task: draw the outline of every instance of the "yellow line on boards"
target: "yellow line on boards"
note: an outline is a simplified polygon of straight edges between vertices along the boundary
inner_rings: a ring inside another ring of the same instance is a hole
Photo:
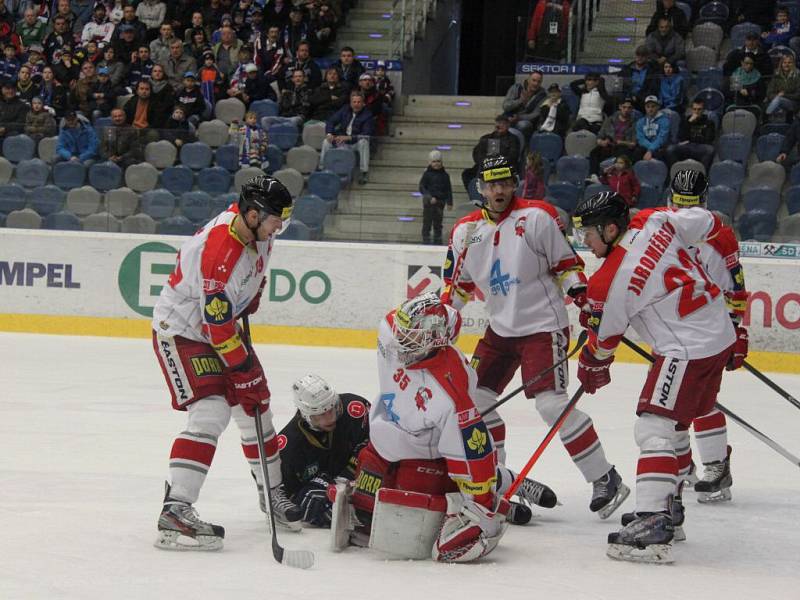
[[[108,318],[76,316],[20,314],[0,314],[0,332],[34,333],[43,334],[135,338],[149,338],[151,334],[150,320],[140,319]],[[308,346],[326,346],[364,348],[376,348],[376,331],[338,328],[325,328],[270,325],[252,325],[253,340],[257,343]],[[747,360],[759,370],[800,374],[800,354],[760,351],[752,351]],[[622,344],[617,351],[617,360],[622,362],[641,363],[647,362]],[[458,345],[461,350],[470,355],[481,336],[466,334],[459,338]]]

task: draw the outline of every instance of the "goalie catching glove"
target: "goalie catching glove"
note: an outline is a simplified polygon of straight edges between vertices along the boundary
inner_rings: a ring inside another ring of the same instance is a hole
[[[447,512],[432,550],[432,558],[439,562],[470,562],[486,556],[497,546],[507,527],[506,516],[509,506],[508,502],[501,498],[500,507],[496,512],[491,512],[485,507],[473,501],[465,500],[460,493],[447,493]]]

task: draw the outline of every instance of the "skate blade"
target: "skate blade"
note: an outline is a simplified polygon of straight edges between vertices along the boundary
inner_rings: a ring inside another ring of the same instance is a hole
[[[177,531],[171,530],[161,530],[153,546],[162,550],[177,551],[220,551],[223,547],[223,539],[216,536],[198,536],[194,538],[184,535]]]
[[[276,519],[276,525],[279,530],[287,531],[295,533],[301,532],[303,528],[303,524],[300,520],[293,522],[289,522]]]
[[[686,537],[685,532],[682,526],[674,525],[673,541],[679,542],[681,541],[685,541]]]
[[[674,562],[671,550],[671,544],[655,544],[649,545],[644,548],[640,548],[623,544],[609,544],[605,555],[615,560],[643,563],[656,564],[670,564]]]
[[[600,519],[604,520],[611,516],[620,505],[626,500],[630,493],[630,489],[623,483],[620,483],[618,487],[617,493],[613,499],[606,505],[597,512]]]
[[[703,504],[710,504],[724,502],[732,500],[732,494],[729,488],[719,490],[718,492],[697,492],[697,502]]]

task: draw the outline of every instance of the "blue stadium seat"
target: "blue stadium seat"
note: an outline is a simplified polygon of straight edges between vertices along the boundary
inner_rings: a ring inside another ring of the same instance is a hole
[[[194,170],[199,170],[211,166],[213,158],[213,152],[210,146],[202,142],[192,142],[181,146],[180,153],[180,160],[183,165]]]
[[[600,183],[593,183],[586,186],[583,195],[584,199],[588,199],[597,194],[605,191],[609,191],[612,189],[610,187],[604,184]]]
[[[564,156],[559,158],[556,164],[557,180],[568,182],[583,187],[586,179],[589,175],[590,168],[590,164],[588,159],[581,156]]]
[[[330,171],[318,171],[311,174],[308,179],[308,189],[310,193],[319,197],[328,202],[335,202],[341,189],[341,181],[337,175]]]
[[[670,122],[670,139],[672,144],[676,144],[678,140],[681,118],[677,112],[670,109],[662,109],[661,113],[669,118]]]
[[[695,81],[696,89],[701,90],[708,89],[712,89],[721,91],[723,89],[724,77],[722,69],[718,67],[713,67],[708,69],[704,69],[698,72],[695,77]]]
[[[800,212],[800,185],[794,185],[788,189],[785,196],[788,214],[792,215]]]
[[[760,131],[761,135],[764,135],[772,133],[776,133],[786,136],[791,126],[789,123],[784,123],[776,122],[774,123],[766,123],[761,126]]]
[[[89,169],[88,177],[90,185],[100,192],[105,192],[122,186],[123,171],[118,165],[110,161],[107,161],[93,164]]]
[[[343,183],[349,182],[354,168],[356,164],[356,156],[354,151],[349,148],[344,147],[340,148],[334,148],[326,152],[324,161],[323,168],[334,173],[342,179]]]
[[[756,154],[760,162],[761,161],[774,161],[780,153],[784,140],[784,136],[778,133],[770,133],[765,135],[761,135],[756,142]]]
[[[165,189],[156,189],[142,193],[140,200],[140,210],[154,219],[159,220],[172,216],[176,205],[176,200],[174,195],[169,191]]]
[[[296,145],[299,135],[298,131],[294,124],[287,122],[282,123],[274,123],[268,127],[268,138],[271,144],[274,144],[284,151],[288,150]]]
[[[284,229],[280,235],[280,239],[306,241],[311,239],[311,229],[299,220],[292,220],[288,226]]]
[[[3,140],[2,149],[2,155],[8,160],[13,163],[17,163],[21,161],[31,159],[35,156],[36,150],[36,144],[33,139],[26,135],[22,134],[7,137]]]
[[[34,158],[18,162],[16,169],[16,182],[27,188],[32,188],[45,186],[50,174],[50,166],[39,158]]]
[[[235,192],[231,192],[223,194],[217,196],[212,199],[211,208],[211,217],[216,216],[225,210],[233,203],[238,202],[239,194]]]
[[[739,218],[737,224],[737,228],[739,232],[739,236],[742,241],[753,240],[761,242],[770,242],[776,228],[776,214],[757,210],[744,213]]]
[[[224,168],[218,166],[205,168],[198,172],[197,177],[197,185],[200,190],[207,193],[212,196],[224,194],[229,192],[232,184],[232,177],[230,172]]]
[[[661,161],[653,159],[648,161],[644,160],[638,161],[634,166],[634,171],[641,183],[646,184],[657,189],[659,193],[664,189],[666,179],[668,175],[668,169],[665,163]]]
[[[28,200],[27,192],[23,187],[15,183],[7,183],[5,184],[0,184],[0,212],[7,214],[15,210],[20,210],[26,206]]]
[[[42,229],[57,230],[81,231],[83,229],[80,221],[78,217],[72,213],[67,211],[60,211],[47,215],[44,219],[42,225]]]
[[[169,217],[158,223],[156,231],[158,234],[165,235],[176,235],[191,236],[198,230],[197,226],[184,216],[172,216],[174,217]]]
[[[292,214],[292,219],[296,219],[308,226],[311,231],[311,239],[321,240],[324,222],[329,210],[328,204],[320,197],[313,195],[307,195],[301,197],[296,200]]]
[[[699,11],[697,21],[698,23],[711,22],[724,27],[727,23],[729,16],[729,9],[727,5],[722,2],[715,1],[702,5]]]
[[[582,188],[567,182],[556,182],[547,186],[545,195],[545,199],[555,206],[560,207],[571,215],[582,195]]]
[[[238,157],[238,146],[231,144],[226,144],[217,148],[215,152],[215,164],[229,171],[235,171],[239,168]]]
[[[687,22],[691,22],[692,18],[692,9],[691,5],[685,2],[676,2],[676,6],[681,9],[684,13],[686,17]]]
[[[101,139],[101,130],[104,128],[113,126],[113,120],[109,117],[100,117],[95,120],[94,125],[97,134],[99,139]]]
[[[53,164],[53,180],[55,185],[64,190],[69,190],[74,188],[83,186],[86,179],[86,168],[82,163],[75,161],[62,161]]]
[[[744,195],[744,206],[745,212],[759,211],[762,212],[776,214],[778,210],[781,200],[780,193],[774,189],[764,186],[759,186],[748,190]]]
[[[566,103],[570,110],[571,115],[573,118],[578,114],[580,100],[579,99],[568,85],[565,85],[561,87],[562,98]]]
[[[267,147],[266,157],[268,164],[264,170],[266,173],[271,174],[280,169],[281,169],[284,163],[284,155],[281,149],[277,145],[271,144]]]
[[[719,212],[724,214],[733,219],[733,214],[738,201],[738,191],[722,185],[711,186],[708,192],[707,207],[710,210]]]
[[[640,194],[636,208],[642,209],[651,208],[667,205],[663,197],[663,192],[662,188],[652,186],[642,182]]]
[[[187,192],[181,195],[180,200],[180,207],[183,215],[188,219],[194,223],[203,223],[209,219],[211,208],[211,196],[207,193],[203,191],[196,191],[192,192]]]
[[[709,177],[709,185],[714,186],[723,185],[734,190],[739,194],[745,177],[745,170],[743,164],[730,160],[718,162],[713,164],[710,170]]]
[[[702,100],[707,111],[719,112],[724,108],[725,102],[725,95],[718,89],[710,88],[706,88],[698,91],[692,100]]]
[[[180,165],[166,168],[161,174],[161,183],[163,187],[175,195],[178,196],[184,193],[191,191],[194,184],[194,174],[191,169],[184,165]]]
[[[531,136],[530,143],[530,151],[537,152],[544,158],[553,163],[561,156],[563,145],[563,140],[559,135],[551,133],[536,133]]]
[[[252,103],[249,108],[250,111],[254,111],[258,116],[258,122],[261,122],[262,117],[273,116],[278,116],[279,112],[279,105],[274,101],[267,99],[263,100],[259,100]]]
[[[761,32],[761,28],[759,25],[749,22],[744,22],[733,26],[730,30],[730,47],[733,49],[739,49],[744,45],[745,39],[748,33],[753,32],[760,36]]]
[[[717,151],[718,156],[721,161],[730,160],[746,165],[750,155],[751,145],[751,138],[742,134],[736,133],[730,133],[720,136]]]
[[[51,184],[33,189],[30,194],[31,202],[31,207],[40,215],[45,216],[63,209],[66,198],[66,194],[63,190],[56,186]]]

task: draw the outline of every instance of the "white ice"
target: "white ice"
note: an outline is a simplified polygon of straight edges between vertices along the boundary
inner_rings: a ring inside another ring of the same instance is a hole
[[[674,566],[656,566],[614,562],[605,556],[606,534],[618,527],[621,512],[633,509],[632,497],[605,523],[588,511],[590,490],[556,439],[533,470],[533,476],[554,488],[564,505],[553,510],[537,509],[539,516],[530,526],[510,528],[497,550],[480,565],[451,565],[387,560],[361,548],[335,555],[327,550],[328,531],[316,530],[280,534],[285,547],[314,549],[318,563],[310,571],[296,571],[273,562],[256,493],[241,452],[234,422],[223,437],[197,507],[203,519],[226,526],[225,549],[219,553],[169,553],[152,548],[172,437],[184,427],[185,415],[172,410],[149,340],[9,334],[0,334],[0,361],[4,381],[0,425],[0,527],[4,541],[0,553],[0,598],[107,599],[257,598],[261,600],[310,598],[319,599],[534,598],[579,600],[665,598],[800,599],[800,473],[797,467],[729,421],[734,483],[732,504],[698,505],[690,491],[686,496],[688,541],[674,545]],[[295,377],[314,370],[340,390],[373,397],[376,392],[374,351],[261,345],[257,347],[270,382],[277,427],[284,426],[292,413],[288,387]],[[585,396],[579,405],[592,416],[608,456],[632,488],[637,454],[632,435],[635,402],[644,377],[644,366],[615,364],[612,384],[595,396]],[[726,374],[720,401],[796,454],[800,454],[800,412],[746,372]],[[516,396],[502,411],[508,423],[509,466],[521,467],[547,431],[527,400]],[[798,396],[800,376],[774,375],[775,380]]]

